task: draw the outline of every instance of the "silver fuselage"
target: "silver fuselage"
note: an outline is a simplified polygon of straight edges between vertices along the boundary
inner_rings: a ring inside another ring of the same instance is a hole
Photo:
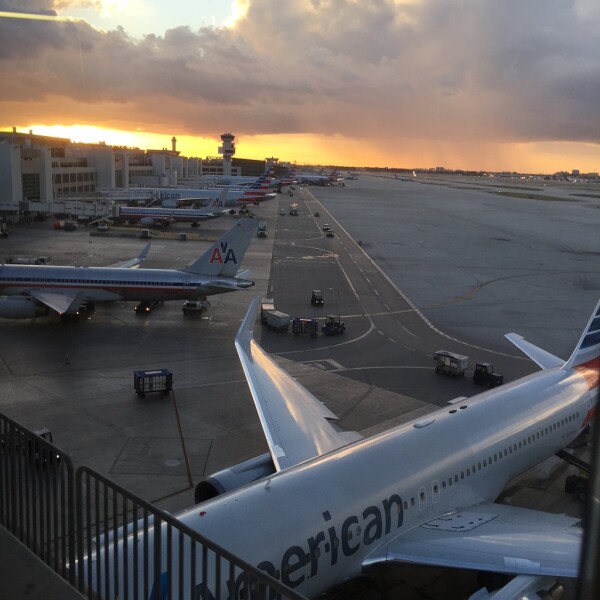
[[[160,269],[127,269],[104,267],[93,267],[0,265],[0,293],[4,295],[27,295],[33,290],[83,292],[86,299],[96,302],[116,300],[149,301],[157,301],[198,298],[248,287],[254,284],[250,281],[232,277],[195,275],[184,271]]]

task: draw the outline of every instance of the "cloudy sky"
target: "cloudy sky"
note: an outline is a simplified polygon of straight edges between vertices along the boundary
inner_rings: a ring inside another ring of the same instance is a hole
[[[216,155],[221,132],[235,133],[238,157],[273,157],[301,163],[456,168],[545,172],[564,170],[600,171],[600,4],[599,0],[141,0],[0,0],[0,130],[27,129],[83,141],[97,141],[146,148],[167,147],[175,134],[179,151],[188,156]],[[14,13],[52,17],[41,19],[15,17]]]

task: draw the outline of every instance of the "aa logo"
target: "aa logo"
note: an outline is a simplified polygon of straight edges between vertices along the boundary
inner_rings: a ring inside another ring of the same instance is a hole
[[[217,200],[213,200],[211,204],[211,208],[223,208],[224,206],[223,202],[221,200],[215,199]]]
[[[222,264],[226,264],[230,262],[237,264],[237,260],[233,248],[228,248],[227,242],[221,242],[220,247],[216,247],[213,251],[211,257],[209,261],[210,264],[217,263]]]

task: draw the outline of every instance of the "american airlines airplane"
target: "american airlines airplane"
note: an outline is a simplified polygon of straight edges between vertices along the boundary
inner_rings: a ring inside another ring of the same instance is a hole
[[[149,302],[184,299],[204,299],[208,296],[251,287],[255,283],[244,278],[249,272],[238,273],[239,267],[257,227],[256,221],[252,219],[241,219],[195,261],[181,270],[157,269],[144,269],[134,270],[145,258],[149,249],[149,244],[138,257],[129,261],[107,267],[88,267],[29,265],[0,265],[0,307],[0,317],[15,319],[43,316],[53,310],[66,320],[75,318],[81,308],[100,302],[122,300]]]
[[[260,306],[256,298],[242,323],[235,344],[268,443],[269,453],[213,475],[199,485],[196,496],[202,503],[176,516],[186,525],[309,598],[334,589],[345,599],[344,586],[379,564],[408,563],[472,569],[514,575],[511,590],[532,589],[532,582],[548,577],[577,577],[583,531],[575,518],[496,503],[496,499],[510,480],[565,447],[590,426],[595,411],[600,380],[600,301],[597,305],[571,357],[566,362],[513,334],[506,336],[541,367],[541,371],[441,409],[365,440],[357,432],[342,432],[336,425],[337,417],[300,384],[284,372],[253,338],[253,328]],[[111,552],[91,556],[93,572],[96,562],[113,561],[112,555],[129,556],[128,568],[110,576],[111,585],[120,589],[100,590],[104,595],[124,597],[126,587],[131,598],[145,598],[131,568],[137,559],[135,534],[113,543]],[[223,598],[236,585],[222,572],[223,581],[206,580],[199,589],[185,589],[182,597]],[[160,582],[177,581],[165,571],[160,573]]]
[[[131,221],[138,221],[143,225],[167,225],[173,222],[189,222],[193,227],[197,227],[200,222],[219,217],[222,210],[216,212],[211,208],[194,209],[174,208],[131,207],[123,207],[117,206],[114,211],[117,218],[124,219]]]
[[[173,208],[181,205],[184,203],[198,202],[205,206],[209,205],[210,201],[221,200],[224,207],[235,206],[233,205],[256,203],[272,197],[272,194],[268,194],[269,184],[272,178],[271,171],[266,171],[255,183],[243,189],[215,188],[216,189],[191,189],[181,188],[171,189],[157,188],[150,190],[156,193],[161,201],[162,208]]]

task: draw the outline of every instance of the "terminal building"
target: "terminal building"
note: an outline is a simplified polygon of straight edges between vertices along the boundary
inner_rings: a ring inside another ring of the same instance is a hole
[[[43,218],[53,215],[69,215],[77,218],[91,219],[105,215],[109,204],[115,201],[125,201],[144,194],[143,188],[170,187],[207,187],[208,178],[222,176],[227,170],[229,175],[259,176],[265,169],[265,160],[234,159],[233,134],[222,134],[223,145],[219,150],[224,157],[199,158],[182,156],[176,148],[176,138],[172,137],[172,149],[144,150],[136,148],[110,146],[104,143],[93,144],[73,143],[68,139],[19,132],[14,127],[12,132],[0,132],[0,220],[12,222]]]

